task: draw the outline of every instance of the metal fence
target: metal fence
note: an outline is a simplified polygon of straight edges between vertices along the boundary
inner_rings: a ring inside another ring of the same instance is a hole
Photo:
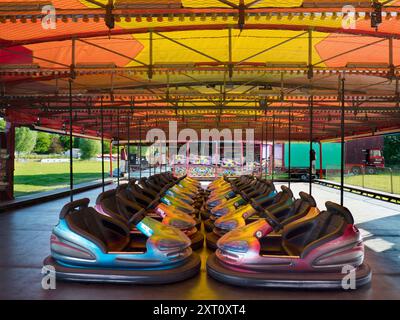
[[[400,169],[384,168],[369,168],[361,167],[360,170],[356,171],[352,168],[346,166],[344,174],[344,184],[350,185],[367,189],[375,190],[393,194],[400,194]],[[336,167],[327,167],[325,175],[325,179],[331,181],[340,182],[340,168]]]

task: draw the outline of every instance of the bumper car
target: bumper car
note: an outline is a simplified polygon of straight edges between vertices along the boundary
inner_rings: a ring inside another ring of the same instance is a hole
[[[264,193],[271,187],[271,183],[264,180],[258,179],[253,182],[248,185],[248,186],[238,190],[234,190],[234,195],[230,194],[227,196],[207,203],[208,209],[211,211],[217,208],[223,208],[230,205],[237,203],[245,202],[242,195],[246,194],[248,198],[256,197]]]
[[[209,276],[222,282],[233,285],[251,287],[331,289],[345,289],[344,282],[347,276],[354,277],[353,290],[370,283],[372,275],[370,267],[364,261],[364,247],[360,233],[354,224],[353,218],[348,209],[331,202],[326,202],[326,210],[308,219],[303,219],[284,227],[275,216],[266,211],[266,217],[264,221],[259,221],[231,232],[222,237],[218,242],[218,250],[209,257],[207,263],[207,271]],[[273,231],[283,230],[280,236],[274,237],[267,236]]]
[[[249,203],[235,211],[222,216],[215,220],[210,221],[210,227],[213,226],[212,232],[207,233],[206,238],[207,247],[211,249],[215,250],[218,239],[226,233],[232,230],[243,226],[259,219],[263,213],[265,209],[282,218],[291,213],[294,207],[294,199],[292,191],[285,186],[281,186],[282,191],[275,195],[276,194],[258,199],[250,199]]]
[[[199,182],[193,179],[186,176],[180,178],[176,178],[171,174],[163,174],[159,175],[156,175],[149,177],[148,181],[153,183],[153,187],[157,188],[164,187],[169,184],[174,185],[180,188],[180,193],[185,193],[189,195],[195,195],[198,193],[202,193],[203,191]]]
[[[173,182],[165,184],[161,182],[154,181],[154,176],[149,178],[140,180],[139,185],[141,187],[145,190],[153,190],[153,192],[157,192],[158,195],[162,195],[162,201],[167,205],[173,205],[186,213],[198,215],[199,209],[202,205],[203,201],[203,198],[197,188],[195,189],[191,189],[180,180],[177,182]]]
[[[225,185],[219,188],[209,191],[207,202],[206,201],[207,206],[212,205],[214,201],[226,198],[230,199],[236,196],[237,191],[241,190],[245,188],[250,188],[251,184],[257,181],[251,176],[244,176],[230,181]]]
[[[191,246],[193,250],[196,250],[203,247],[204,241],[204,236],[196,227],[196,222],[192,216],[176,211],[163,211],[158,205],[158,198],[154,199],[154,201],[143,207],[141,203],[136,202],[131,193],[127,185],[125,184],[114,190],[107,191],[99,195],[96,201],[96,209],[97,211],[120,221],[129,227],[128,221],[138,212],[144,209],[147,216],[164,224],[178,229],[187,235],[191,241]]]
[[[241,195],[240,198],[236,198],[225,203],[224,205],[220,205],[210,210],[210,218],[204,221],[204,225],[207,232],[211,232],[213,230],[215,221],[221,217],[229,214],[233,214],[239,210],[240,210],[252,200],[258,203],[263,203],[265,206],[273,202],[274,198],[277,194],[275,187],[272,182],[264,181],[262,187],[257,190],[247,193],[243,191],[240,192]]]
[[[130,200],[136,202],[143,207],[156,212],[164,216],[164,215],[168,214],[170,216],[176,214],[183,214],[191,216],[196,222],[196,227],[199,229],[201,226],[201,221],[197,217],[197,213],[192,206],[187,207],[192,209],[193,212],[181,209],[182,206],[176,206],[170,202],[165,202],[166,197],[166,193],[162,191],[158,194],[153,193],[153,191],[148,188],[139,185],[135,180],[132,180],[128,183],[127,188],[130,192],[129,191],[129,196]],[[158,201],[153,201],[156,199]]]
[[[204,196],[199,192],[190,193],[187,188],[180,188],[177,183],[170,183],[162,187],[154,182],[151,178],[142,178],[137,181],[138,186],[149,196],[157,196],[165,194],[171,197],[175,197],[181,200],[190,205],[196,209],[199,209],[203,204],[204,200]]]
[[[44,260],[43,265],[51,272],[54,268],[57,280],[84,282],[101,282],[147,284],[164,284],[182,281],[196,275],[200,269],[200,260],[198,255],[192,252],[190,245],[190,239],[178,229],[167,226],[148,217],[141,211],[134,215],[129,222],[136,227],[137,231],[133,232],[123,223],[97,212],[94,208],[88,207],[89,199],[83,199],[67,204],[61,211],[58,224],[54,227],[50,242],[51,255]]]
[[[228,183],[226,188],[211,192],[208,196],[201,214],[202,219],[205,220],[210,218],[210,210],[220,205],[226,201],[230,201],[236,198],[241,196],[238,194],[242,191],[246,191],[250,192],[254,189],[254,185],[257,181],[251,176],[243,176],[233,180]]]
[[[222,178],[224,179],[224,183],[220,184],[218,187],[210,188],[210,186],[207,190],[208,196],[208,200],[212,200],[224,197],[226,195],[230,192],[232,191],[232,186],[234,185],[238,187],[238,188],[242,186],[248,185],[253,179],[253,177],[246,176],[242,176],[238,178],[234,178],[230,179],[226,177]]]

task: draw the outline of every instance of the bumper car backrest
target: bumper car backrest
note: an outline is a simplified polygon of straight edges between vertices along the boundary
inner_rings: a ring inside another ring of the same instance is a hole
[[[142,189],[136,184],[132,185],[131,185],[126,188],[126,196],[132,201],[136,201],[139,205],[143,207],[147,207],[152,201],[152,198],[149,197],[145,195]]]
[[[121,186],[117,188],[115,196],[116,202],[117,210],[128,222],[132,217],[132,216],[143,209],[143,205],[142,207],[138,202],[136,202],[134,197],[133,197],[128,189]]]
[[[99,195],[96,200],[96,205],[101,208],[104,212],[106,214],[111,217],[115,219],[120,220],[120,222],[126,223],[127,222],[127,218],[125,217],[119,212],[117,204],[116,195],[116,189],[112,189],[104,192]]]
[[[160,190],[159,189],[154,187],[149,181],[148,178],[143,178],[139,180],[138,184],[143,188],[145,188],[150,192],[155,195],[158,195]]]
[[[66,222],[71,230],[77,234],[93,242],[106,252],[111,251],[122,251],[130,241],[129,230],[123,223],[99,213],[94,208],[88,207],[77,207],[73,208],[74,203],[67,205],[69,206],[67,210],[65,210],[65,206],[62,211]]]
[[[278,205],[285,202],[288,199],[293,198],[293,194],[291,190],[285,186],[281,186],[281,190],[275,197],[271,206]]]
[[[285,212],[284,211],[282,215],[278,215],[277,217],[283,225],[286,225],[307,215],[308,211],[313,207],[316,207],[316,203],[313,197],[310,195],[306,193],[302,192],[300,192],[300,199],[295,200],[295,201],[292,205],[289,211]]]
[[[264,183],[259,183],[257,186],[257,190],[258,194],[262,194],[266,192],[267,192],[268,188],[268,186]]]
[[[130,180],[127,185],[129,186],[127,187],[129,187],[138,183],[139,183],[139,181],[133,178],[133,179]],[[141,181],[143,179],[142,177]]]
[[[348,225],[353,223],[353,218],[350,212],[345,208],[330,202],[327,205],[327,210],[322,212],[312,219],[296,225],[284,232],[283,237],[283,246],[289,254],[302,257],[306,256],[310,251],[323,244],[331,241],[343,235]]]
[[[175,181],[176,180],[167,175],[161,174],[158,175],[158,176],[160,180],[161,181],[165,184],[167,184]]]
[[[325,203],[327,210],[327,211],[340,215],[345,219],[348,224],[354,224],[354,219],[350,211],[345,207],[335,203],[329,201]]]
[[[162,185],[152,177],[151,177],[147,179],[147,182],[150,187],[158,192],[160,192],[163,187],[163,185]]]
[[[247,186],[251,181],[248,176],[243,176],[236,180],[235,180],[231,183],[232,187],[232,188],[239,189],[242,187]]]
[[[148,186],[146,182],[147,178],[143,178],[139,180],[137,184],[141,189],[146,196],[150,197],[154,197],[158,195],[158,191],[157,193],[155,190]],[[132,184],[129,184],[129,188],[130,186]]]
[[[276,191],[276,188],[273,182],[268,180],[266,180],[265,179],[264,184],[267,185],[268,189],[272,190],[271,191],[271,192]]]
[[[281,187],[282,191],[278,193],[274,199],[272,204],[266,208],[270,213],[274,214],[278,219],[278,213],[283,214],[284,211],[288,211],[292,205],[293,195],[292,191],[288,188],[284,186]],[[259,207],[260,206],[264,205],[262,203],[258,203]]]
[[[59,218],[62,219],[63,219],[69,214],[74,211],[78,210],[82,210],[88,208],[90,201],[88,198],[82,198],[84,199],[77,200],[69,203],[65,205],[64,206],[60,212]]]
[[[163,186],[169,183],[170,181],[164,178],[162,175],[157,174],[150,177],[150,179],[152,179],[159,184]]]

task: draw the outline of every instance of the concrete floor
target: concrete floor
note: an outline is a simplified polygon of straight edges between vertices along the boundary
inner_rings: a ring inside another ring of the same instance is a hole
[[[208,253],[207,249],[201,250],[202,270],[199,276],[184,282],[170,285],[153,286],[113,285],[66,283],[58,282],[56,290],[46,291],[41,288],[41,273],[42,261],[49,253],[49,239],[52,227],[57,221],[60,208],[69,200],[66,198],[0,214],[0,299],[144,299],[208,299],[212,300],[225,299],[382,299],[400,299],[400,206],[386,203],[352,194],[346,194],[346,205],[352,212],[359,227],[365,236],[366,246],[366,259],[373,269],[373,280],[371,286],[353,292],[333,291],[314,291],[255,289],[234,287],[220,283],[208,277],[205,271],[205,263]],[[319,207],[323,210],[325,201],[329,200],[338,202],[340,192],[325,187],[314,185],[313,192]],[[87,197],[94,201],[100,190],[94,190],[78,195],[75,199]],[[300,190],[308,191],[308,184],[292,184],[292,190],[297,194]]]

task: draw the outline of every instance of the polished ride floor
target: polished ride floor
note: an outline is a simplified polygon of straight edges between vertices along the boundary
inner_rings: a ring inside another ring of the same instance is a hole
[[[145,286],[101,284],[86,284],[57,282],[56,290],[43,290],[41,284],[41,276],[42,261],[49,253],[49,240],[52,228],[57,222],[60,208],[70,199],[66,198],[0,214],[0,299],[163,299],[299,299],[400,299],[400,206],[346,193],[345,204],[353,213],[357,223],[364,235],[366,243],[366,258],[373,271],[373,280],[370,286],[353,292],[335,291],[314,291],[238,288],[220,283],[208,277],[205,270],[205,263],[209,252],[206,248],[200,251],[202,261],[202,269],[200,275],[184,282],[161,286]],[[338,191],[314,184],[313,194],[322,210],[326,200],[338,201],[339,197]],[[98,189],[75,196],[75,199],[89,197],[93,202],[101,190]],[[300,190],[308,191],[308,184],[292,184],[292,189],[296,196]]]

